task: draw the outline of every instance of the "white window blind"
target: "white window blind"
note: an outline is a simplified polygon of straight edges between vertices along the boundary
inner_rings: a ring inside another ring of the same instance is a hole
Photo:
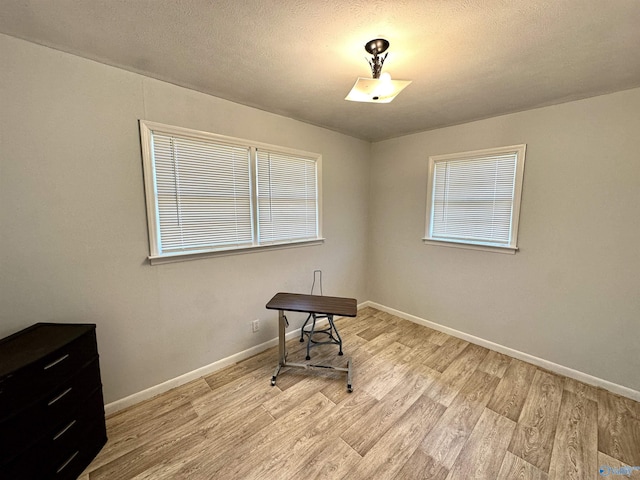
[[[280,245],[317,243],[321,241],[321,222],[320,155],[260,143],[140,120],[140,126],[150,247],[150,259],[153,264],[179,260],[186,255],[207,256],[230,250],[241,251],[264,247],[276,248]]]
[[[524,157],[524,145],[477,152],[468,152],[464,154],[448,155],[430,158],[429,196],[427,210],[427,231],[426,240],[453,242],[512,248],[516,248],[517,226]]]
[[[161,251],[189,250],[225,246],[238,246],[252,243],[251,197],[249,167],[249,148],[153,133],[153,152],[155,168]]]
[[[316,160],[257,149],[258,205],[259,242],[263,243],[316,238],[318,234],[317,209],[317,183]]]

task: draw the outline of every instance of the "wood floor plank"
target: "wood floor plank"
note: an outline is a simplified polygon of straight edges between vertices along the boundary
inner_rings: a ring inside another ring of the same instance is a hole
[[[397,478],[402,479],[429,480],[445,480],[449,472],[443,465],[437,462],[429,455],[422,450],[418,448],[414,452],[405,463],[399,472]]]
[[[388,393],[382,400],[377,402],[372,408],[354,422],[340,434],[341,438],[363,457],[383,434],[392,427],[405,412],[411,407],[430,385],[431,381],[415,373],[408,372],[395,389]],[[368,432],[364,436],[363,432]]]
[[[436,330],[432,330],[429,337],[428,336],[428,341],[437,345],[442,346],[443,346],[446,341],[451,338],[451,336],[443,332]]]
[[[405,325],[402,329],[397,341],[409,347],[414,348],[430,343],[436,345],[429,341],[429,340],[434,331],[427,327],[413,323],[408,324],[410,325]]]
[[[325,441],[332,439],[337,440],[340,430],[336,427],[346,424],[353,418],[359,417],[372,408],[377,401],[363,392],[355,392],[343,402],[333,408],[297,436],[292,435],[279,441],[269,449],[265,458],[236,472],[238,478],[282,478],[288,472],[298,470],[305,463],[307,458],[318,456],[325,447]],[[251,456],[256,456],[254,451]]]
[[[383,397],[397,385],[409,368],[402,359],[411,349],[397,342],[394,342],[382,350],[357,368],[353,375],[353,382],[354,388],[362,388],[379,400]]]
[[[296,369],[288,369],[284,368],[286,369],[281,369],[279,374],[277,378],[277,387],[280,391],[284,392],[294,387],[300,382],[305,380],[310,375],[303,371]],[[274,370],[272,368],[272,373]]]
[[[343,402],[351,393],[348,392],[346,388],[346,381],[345,376],[343,373],[338,380],[328,383],[321,391],[326,397],[336,404]],[[353,386],[353,391],[358,391],[362,390],[362,384],[354,381]],[[357,366],[353,368],[357,370]]]
[[[424,360],[424,363],[431,368],[438,371],[443,372],[462,351],[470,344],[463,340],[453,337],[449,337],[440,348]]]
[[[357,317],[353,318],[345,317],[335,320],[335,324],[338,329],[341,336],[356,336],[357,332],[362,331],[369,327],[373,323],[380,321],[372,315],[362,314],[361,315],[359,310]]]
[[[483,480],[494,480],[500,471],[503,460],[516,427],[514,422],[496,413],[486,407],[450,471],[447,480],[466,480],[470,479]]]
[[[420,353],[413,352],[415,353],[404,356],[400,361],[406,365],[407,369],[406,374],[412,374],[421,376],[428,385],[427,393],[431,392],[433,388],[436,388],[435,383],[439,380],[442,375],[442,373],[432,369],[424,364],[421,360],[424,356]],[[423,347],[418,347],[412,350],[421,349]]]
[[[281,393],[269,399],[262,403],[263,407],[275,418],[280,418],[301,402],[312,396],[325,387],[337,381],[339,376],[330,377],[325,375],[310,375],[305,372],[299,372],[301,379],[292,386]]]
[[[214,478],[219,479],[242,478],[242,472],[250,469],[269,458],[270,449],[280,442],[295,438],[329,412],[334,405],[323,395],[319,393],[301,403],[294,409],[250,437],[240,444],[235,444],[233,449],[226,450],[223,462],[219,452],[211,452],[213,455],[195,459],[174,474],[176,478]]]
[[[428,391],[428,395],[436,401],[448,407],[461,389],[481,363],[488,353],[487,349],[478,345],[468,344],[441,374],[439,378]]]
[[[640,404],[633,401],[602,390],[598,391],[598,450],[630,466],[640,466]]]
[[[90,480],[109,480],[115,478],[130,478],[135,476],[147,469],[149,465],[160,463],[167,457],[173,457],[181,451],[188,450],[203,443],[206,439],[204,432],[201,430],[194,430],[178,434],[174,433],[171,437],[164,436],[135,449],[90,472],[89,476]]]
[[[399,319],[398,319],[387,313],[379,311],[367,317],[366,321],[358,323],[359,327],[355,332],[349,330],[349,333],[353,332],[357,336],[369,341],[386,332],[395,330],[396,325]]]
[[[490,351],[483,361],[478,367],[478,370],[488,373],[499,378],[503,377],[511,361],[511,357],[494,351]]]
[[[390,330],[392,331],[387,331],[379,335],[372,340],[367,342],[361,346],[359,352],[362,351],[367,357],[371,357],[377,354],[382,350],[394,343],[395,343],[399,335],[398,330]]]
[[[411,352],[409,355],[405,356],[405,360],[412,365],[416,365],[421,364],[427,366],[424,362],[427,358],[435,353],[435,352],[442,347],[427,341],[425,341],[416,346],[411,348]],[[404,345],[410,342],[402,342],[398,338],[398,342]]]
[[[306,461],[297,471],[287,478],[287,480],[297,480],[301,479],[312,480],[333,480],[343,478],[351,467],[361,460],[361,456],[339,437],[326,440],[322,443],[323,449],[316,456],[307,456]]]
[[[380,311],[370,306],[366,306],[358,309],[358,316],[363,315],[373,315],[374,313]]]
[[[532,365],[513,358],[488,405],[488,408],[514,421],[518,420],[532,381],[536,371],[536,367]]]
[[[202,378],[165,393],[148,401],[142,402],[107,418],[108,442],[99,453],[92,463],[93,469],[100,468],[125,454],[137,450],[159,437],[170,434],[177,428],[199,417],[191,402],[211,393],[210,388]]]
[[[204,395],[208,394],[212,391],[204,379],[200,378],[162,394],[111,415],[107,416],[106,423],[112,436],[117,435],[123,431],[129,431],[143,425],[148,423],[150,419],[161,417],[168,412],[197,398]]]
[[[515,456],[511,452],[507,451],[502,464],[497,480],[547,480],[548,476],[547,473],[543,472],[519,457]]]
[[[364,329],[357,333],[358,336],[368,341],[372,340],[379,335],[388,331],[390,327],[387,323],[380,321],[373,323],[368,326]]]
[[[564,378],[538,370],[535,375],[519,419],[515,434],[509,446],[509,451],[547,473],[549,468],[563,391]]]
[[[411,350],[410,348],[397,342],[394,340],[376,351],[369,359],[359,364],[359,372],[367,373],[371,370],[378,370],[387,366],[392,366],[399,362],[398,360],[408,354]],[[376,342],[376,340],[372,340],[369,344],[370,345]]]
[[[354,388],[361,388],[376,398],[381,399],[391,391],[394,390],[403,379],[408,369],[407,364],[399,363],[378,371],[373,378],[369,377],[367,382],[361,377],[353,382],[359,382],[356,384],[354,383]]]
[[[150,468],[152,473],[147,478],[161,478],[161,474],[166,478],[190,478],[190,474],[185,472],[184,468],[190,469],[199,466],[202,457],[209,462],[214,461],[226,452],[234,444],[243,442],[274,421],[273,417],[262,408],[261,403],[264,399],[260,392],[272,392],[271,387],[258,384],[252,388],[248,388],[250,395],[242,401],[235,403],[230,402],[231,408],[227,409],[213,408],[203,410],[197,418],[183,424],[174,426],[168,438],[179,438],[183,434],[199,432],[203,434],[205,438],[204,442],[190,446],[185,445],[172,455],[159,457],[153,456],[144,461],[144,457],[136,458],[137,470],[142,478],[146,477]],[[143,450],[153,451],[153,443],[149,442],[143,446]],[[210,397],[219,397],[220,391],[210,393]],[[201,402],[203,397],[199,397],[194,401]]]
[[[108,435],[108,441],[99,453],[92,463],[92,469],[97,469],[135,450],[137,451],[152,440],[170,435],[178,427],[199,418],[191,404],[183,404],[157,418],[147,418],[147,408],[143,407],[139,412],[131,411],[127,415],[134,420],[130,429],[121,426],[111,429],[107,423]]]
[[[213,465],[216,469],[218,464],[222,464],[221,459],[226,457],[230,451],[234,451],[237,445],[242,444],[260,431],[273,423],[274,419],[262,407],[239,410],[223,418],[217,417],[219,421],[213,422],[192,424],[192,429],[202,431],[205,436],[205,441],[191,448],[185,448],[171,456],[163,457],[160,462],[143,464],[144,471],[131,478],[135,480],[186,480],[196,478],[207,478],[207,467]],[[189,424],[182,428],[189,429]]]
[[[373,316],[379,320],[392,325],[396,325],[400,322],[404,322],[406,321],[388,312],[383,311],[379,310],[375,310]]]
[[[444,412],[435,426],[424,439],[419,447],[436,462],[448,470],[450,470],[481,415],[487,403],[491,397],[500,379],[483,372],[475,371],[448,408]]]
[[[565,390],[563,394],[549,472],[549,479],[566,480],[575,480],[594,479],[598,478],[597,452],[598,434],[598,408],[596,403],[592,401]]]
[[[402,416],[394,426],[387,431],[354,468],[348,472],[345,478],[354,479],[373,479],[380,480],[400,478],[397,474],[413,453],[422,439],[430,430],[441,416],[444,409],[443,406],[422,395]]]
[[[564,389],[572,392],[580,396],[582,396],[598,403],[598,388],[588,385],[584,383],[568,377],[565,377]]]
[[[231,365],[212,374],[203,377],[212,391],[218,388],[262,367],[273,359],[277,359],[276,348],[270,348],[238,363]]]
[[[302,432],[306,431],[328,414],[335,405],[322,394],[318,393],[304,402],[300,403],[296,409],[292,410],[286,415],[277,420],[266,429],[253,436],[233,452],[231,460],[227,459],[227,463],[214,471],[212,477],[218,480],[246,478],[245,473],[265,462],[271,457],[274,449],[284,442],[290,442],[301,436]]]
[[[236,408],[241,405],[245,406],[249,403],[253,405],[258,405],[279,394],[280,390],[276,387],[271,387],[270,382],[271,368],[268,366],[256,370],[234,381],[227,383],[208,394],[198,397],[191,402],[194,409],[200,416],[206,416],[210,415],[212,411],[218,411],[215,407],[224,402],[226,410]]]

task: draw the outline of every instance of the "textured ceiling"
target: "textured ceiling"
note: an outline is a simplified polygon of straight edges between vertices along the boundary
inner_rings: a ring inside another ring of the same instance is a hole
[[[372,141],[640,86],[640,0],[369,0],[365,1],[241,0],[1,0],[0,32],[257,108],[287,116]],[[397,79],[410,79],[414,82],[390,104],[359,104],[343,100],[358,76],[370,76],[363,44],[380,36],[392,43],[383,69]]]

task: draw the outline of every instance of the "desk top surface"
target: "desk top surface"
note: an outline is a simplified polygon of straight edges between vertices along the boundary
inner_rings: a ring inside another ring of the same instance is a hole
[[[267,309],[281,310],[343,316],[354,317],[357,315],[357,304],[356,299],[350,298],[303,294],[287,293],[279,292],[266,305]]]

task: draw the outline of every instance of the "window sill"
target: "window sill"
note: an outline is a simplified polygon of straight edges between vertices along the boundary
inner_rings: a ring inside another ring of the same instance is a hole
[[[458,248],[491,252],[493,253],[510,254],[515,254],[518,249],[518,247],[498,246],[465,243],[461,242],[447,241],[424,238],[422,240],[424,244],[446,247]]]
[[[290,248],[319,245],[324,243],[324,238],[310,240],[294,241],[284,243],[270,244],[255,246],[238,247],[234,248],[217,250],[199,250],[180,252],[174,252],[155,256],[151,255],[148,258],[151,265],[157,265],[195,260],[214,257],[243,254],[252,253],[256,253],[260,251],[275,250]]]

